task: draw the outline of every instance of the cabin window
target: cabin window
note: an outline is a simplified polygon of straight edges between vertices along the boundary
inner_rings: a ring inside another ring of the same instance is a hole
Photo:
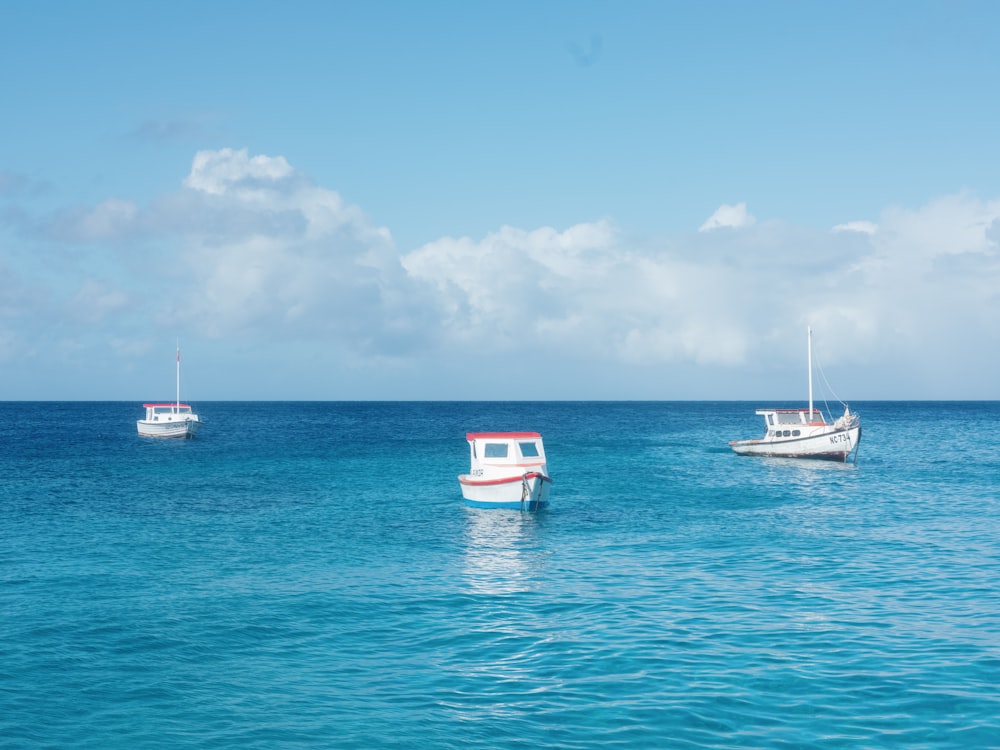
[[[787,429],[783,430],[783,436],[786,437],[790,437],[791,433],[791,431]]]
[[[485,443],[484,458],[506,458],[508,455],[508,445],[505,443],[494,444],[496,443]]]
[[[160,406],[153,409],[153,414],[170,414],[174,413],[187,414],[192,413],[190,405],[178,407],[175,405],[168,405],[166,406]]]
[[[539,455],[537,444],[533,442],[521,442],[519,446],[523,457],[538,457]]]
[[[792,411],[794,412],[779,412],[777,416],[779,424],[800,424],[805,421],[804,417],[807,412]]]
[[[795,437],[800,436],[801,432],[800,430],[796,429],[792,431],[792,437],[793,435]]]
[[[771,426],[775,425],[774,424],[774,416],[773,414],[769,414],[767,418],[768,420],[768,424]]]

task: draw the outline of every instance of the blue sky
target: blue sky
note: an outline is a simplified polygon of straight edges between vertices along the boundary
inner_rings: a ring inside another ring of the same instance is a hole
[[[10,2],[0,10],[0,399],[157,399],[172,396],[175,341],[184,351],[183,397],[191,399],[805,399],[805,326],[813,326],[816,355],[837,396],[845,399],[1000,398],[1000,103],[994,91],[1000,78],[1000,5],[988,2],[785,3],[551,2],[350,3],[175,2],[171,4]]]

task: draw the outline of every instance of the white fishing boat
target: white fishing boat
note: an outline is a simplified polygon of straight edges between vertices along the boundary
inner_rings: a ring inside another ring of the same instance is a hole
[[[729,445],[737,454],[758,456],[823,459],[846,462],[853,455],[856,460],[861,434],[860,417],[844,404],[844,413],[835,419],[829,421],[820,409],[814,408],[812,374],[812,338],[811,327],[808,331],[808,359],[809,401],[808,408],[798,409],[757,409],[756,414],[764,417],[766,433],[762,438],[756,439],[731,441]]]
[[[172,403],[147,403],[143,404],[146,411],[144,419],[137,420],[137,428],[139,436],[169,438],[193,438],[200,428],[201,422],[198,415],[194,413],[191,405],[180,403],[180,351],[178,346],[176,360],[176,401]]]
[[[475,507],[508,508],[533,511],[545,506],[552,479],[547,475],[546,458],[542,438],[538,432],[486,432],[482,433],[468,433],[466,437],[470,448],[471,465],[469,474],[459,475],[458,479],[466,504]]]

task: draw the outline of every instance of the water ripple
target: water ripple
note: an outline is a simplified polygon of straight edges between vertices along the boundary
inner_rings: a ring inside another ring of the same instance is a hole
[[[532,405],[531,414],[545,438],[557,484],[550,511],[529,515],[464,508],[455,479],[465,460],[463,431],[491,424],[521,424],[524,404],[258,404],[269,416],[269,433],[226,435],[206,431],[203,441],[166,445],[110,432],[90,441],[57,436],[46,405],[6,405],[5,424],[26,424],[1,460],[0,517],[0,747],[489,748],[997,747],[1000,734],[1000,520],[996,477],[1000,406],[867,404],[866,445],[857,466],[740,459],[718,444],[720,431],[739,436],[743,410],[731,404],[555,404]],[[906,436],[921,415],[958,438],[937,455]],[[116,413],[130,426],[130,405],[60,405],[58,417]],[[241,405],[215,404],[211,425],[240,414]],[[609,482],[609,466],[623,469],[628,482]],[[961,442],[972,419],[980,439]]]

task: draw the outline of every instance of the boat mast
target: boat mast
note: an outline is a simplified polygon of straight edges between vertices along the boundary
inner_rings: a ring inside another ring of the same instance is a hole
[[[180,405],[179,395],[180,381],[180,357],[179,342],[178,340],[176,352],[176,412],[179,413]]]
[[[809,421],[813,422],[812,411],[812,328],[806,325],[806,338],[809,348]]]

